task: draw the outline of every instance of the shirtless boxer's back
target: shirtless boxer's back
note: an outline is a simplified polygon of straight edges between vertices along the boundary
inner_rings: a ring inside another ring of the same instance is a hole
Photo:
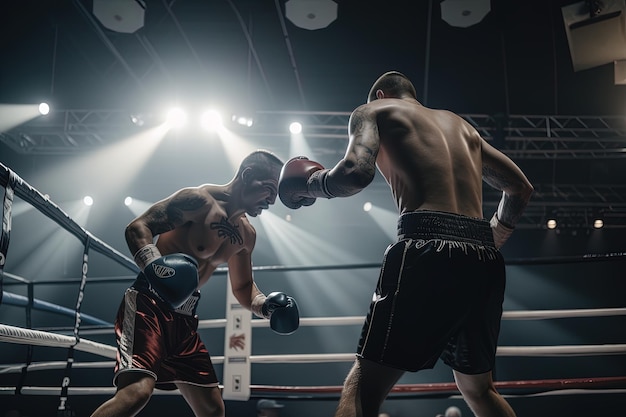
[[[305,157],[291,158],[282,169],[278,195],[284,204],[293,208],[313,204],[316,198],[346,197],[357,193],[372,182],[377,168],[389,184],[399,211],[398,238],[385,252],[378,281],[357,349],[357,360],[345,381],[336,416],[376,416],[383,401],[404,372],[432,368],[439,358],[453,369],[457,384],[467,403],[477,415],[514,416],[514,412],[494,388],[492,374],[501,319],[505,282],[504,261],[498,249],[507,241],[530,198],[533,188],[519,167],[505,155],[490,145],[462,118],[448,111],[427,108],[417,101],[414,85],[402,74],[394,71],[383,74],[373,85],[366,103],[352,111],[349,124],[349,142],[344,157],[330,170]],[[483,218],[482,195],[483,181],[503,192],[498,208],[489,221]]]

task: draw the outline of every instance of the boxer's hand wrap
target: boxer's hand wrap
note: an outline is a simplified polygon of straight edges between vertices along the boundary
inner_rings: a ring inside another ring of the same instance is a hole
[[[299,312],[296,301],[293,297],[287,295],[281,292],[272,292],[267,297],[262,294],[257,295],[252,302],[251,310],[259,317],[269,318],[270,322],[270,328],[275,332],[282,335],[287,335],[291,334],[297,330],[299,326]]]
[[[195,259],[183,253],[176,253],[163,256],[153,260],[145,266],[143,272],[149,285],[149,290],[156,295],[159,299],[167,304],[171,309],[175,310],[181,307],[197,289],[199,280],[197,263]]]
[[[257,317],[269,319],[269,316],[264,316],[263,311],[263,305],[266,299],[266,297],[264,294],[260,293],[252,300],[251,306],[251,310]]]
[[[308,194],[315,197],[334,198],[335,196],[329,191],[327,183],[328,175],[331,169],[322,169],[312,173],[310,177],[308,178],[307,183]]]
[[[158,258],[162,256],[156,245],[152,244],[148,244],[137,251],[134,256],[134,260],[141,270],[143,271],[148,264]]]
[[[492,217],[490,221],[490,226],[492,230],[493,234],[494,242],[497,249],[500,249],[508,239],[513,232],[514,228],[503,224],[499,220],[496,212]]]
[[[327,183],[326,185],[328,172],[322,165],[303,156],[300,156],[289,159],[284,165],[281,171],[279,181],[279,197],[285,206],[292,209],[297,209],[303,206],[309,206],[313,204],[318,197],[331,198],[335,196],[328,192]]]

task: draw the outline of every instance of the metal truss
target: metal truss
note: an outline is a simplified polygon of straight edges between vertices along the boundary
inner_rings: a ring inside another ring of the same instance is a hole
[[[139,131],[139,127],[132,122],[130,112],[121,110],[60,110],[32,120],[6,132],[0,133],[0,140],[18,153],[46,155],[57,154],[72,154],[88,151],[114,142]]]
[[[520,228],[545,228],[546,221],[551,218],[558,219],[561,228],[590,230],[596,219],[603,219],[606,228],[626,228],[626,184],[609,185],[552,184],[536,184],[534,194],[519,223]],[[494,211],[497,207],[502,194],[492,189],[485,188],[484,193],[484,209]]]
[[[626,157],[626,117],[610,116],[539,116],[525,115],[497,116],[470,114],[462,116],[478,130],[483,137],[514,159],[575,159],[602,160]],[[162,122],[147,113],[140,115],[124,110],[62,110],[35,119],[0,134],[0,140],[20,154],[71,154],[89,151],[120,141]],[[607,218],[606,227],[626,227],[626,184],[535,184],[536,191],[520,225],[531,228],[544,227],[546,218],[557,215],[571,220],[570,224],[586,225],[599,215]],[[303,133],[314,151],[319,154],[327,153],[340,155],[345,152],[350,112],[309,112],[277,111],[256,113],[253,128],[232,125],[231,129],[241,129],[242,135],[267,142],[270,150],[272,142],[281,147],[290,139],[287,126],[290,121],[297,120],[303,124]],[[485,189],[485,207],[491,210],[498,204],[501,195]]]
[[[482,136],[511,157],[521,159],[601,159],[626,157],[626,116],[568,116],[512,115],[506,116],[471,114],[461,115],[479,131]],[[6,132],[0,133],[0,140],[17,152],[27,154],[71,154],[111,143],[140,131],[140,126],[132,122],[133,113],[125,110],[77,109],[73,110],[60,110],[32,120]],[[302,123],[304,136],[317,142],[314,146],[333,152],[344,150],[350,112],[299,112],[277,111],[273,112],[256,112],[255,126],[245,131],[246,136],[276,138],[288,136],[286,125],[291,120],[297,119]],[[150,126],[149,113],[145,113],[144,127]]]
[[[516,158],[565,158],[574,159],[589,158],[593,159],[606,158],[621,158],[626,157],[626,117],[620,116],[568,116],[546,115],[513,115],[505,116],[463,115],[486,139],[490,139],[510,156]]]

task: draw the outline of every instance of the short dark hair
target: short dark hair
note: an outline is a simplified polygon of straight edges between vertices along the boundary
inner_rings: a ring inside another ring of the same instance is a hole
[[[389,71],[380,76],[375,82],[371,88],[368,97],[368,102],[376,99],[376,91],[381,90],[388,95],[396,97],[400,97],[407,94],[416,99],[417,97],[415,88],[411,81],[403,74],[397,71]]]
[[[276,155],[272,152],[264,149],[260,149],[251,153],[243,159],[235,176],[240,176],[243,171],[248,168],[251,168],[255,177],[260,178],[271,176],[275,172],[276,168],[280,169],[283,165],[283,161]]]

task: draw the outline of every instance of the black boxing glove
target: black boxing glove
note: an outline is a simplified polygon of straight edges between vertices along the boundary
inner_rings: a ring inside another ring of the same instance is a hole
[[[282,168],[279,179],[279,198],[286,207],[293,209],[297,209],[303,206],[309,206],[313,204],[318,197],[333,198],[334,196],[328,190],[326,182],[328,174],[330,170],[325,168],[319,163],[311,160],[304,156],[297,156],[287,161]]]
[[[260,293],[252,303],[252,311],[257,315],[265,318],[269,318],[270,322],[270,328],[275,332],[282,335],[287,335],[291,334],[297,330],[299,326],[299,310],[295,299],[281,292],[273,292],[266,296]]]
[[[143,271],[149,285],[149,290],[172,309],[176,309],[182,306],[185,302],[196,290],[199,282],[197,261],[190,256],[182,253],[178,253],[161,256],[155,245],[151,244],[140,249],[135,255],[135,259],[138,265]]]

